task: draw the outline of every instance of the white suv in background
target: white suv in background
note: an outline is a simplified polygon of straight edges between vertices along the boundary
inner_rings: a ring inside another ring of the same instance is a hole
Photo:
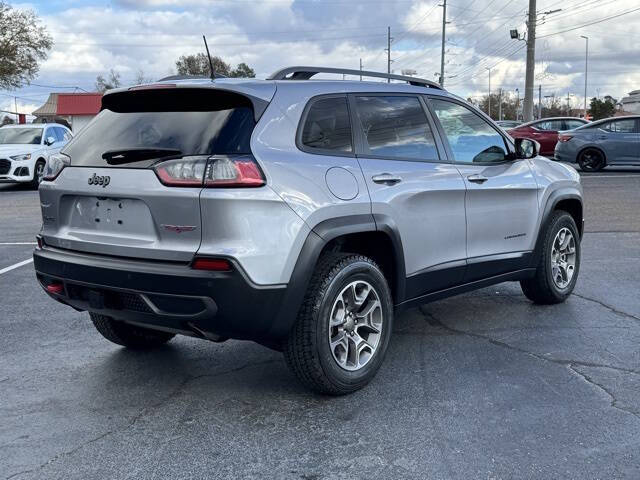
[[[72,137],[71,131],[63,125],[57,124],[24,124],[20,125],[6,125],[0,128],[0,183],[13,182],[30,184],[36,189],[42,179],[45,165],[50,155],[57,153],[65,146]]]

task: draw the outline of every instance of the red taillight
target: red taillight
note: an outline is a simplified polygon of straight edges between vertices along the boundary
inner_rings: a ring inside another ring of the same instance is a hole
[[[60,294],[64,291],[64,287],[63,284],[59,283],[53,283],[46,286],[46,290],[50,293],[56,294]]]
[[[257,187],[265,184],[263,175],[255,159],[249,155],[223,156],[218,157],[198,156],[188,156],[159,163],[153,168],[159,179],[164,185],[182,187],[196,187],[203,186],[212,188],[237,187]]]
[[[192,266],[193,269],[201,270],[216,271],[230,271],[232,268],[231,264],[228,260],[220,258],[202,258],[197,258],[193,261]]]
[[[264,185],[264,178],[256,161],[251,156],[243,156],[239,157],[214,157],[210,158],[205,175],[205,179],[204,183],[206,187],[255,187]]]
[[[561,142],[566,142],[570,141],[573,137],[572,135],[568,135],[562,134],[558,136],[558,141]]]

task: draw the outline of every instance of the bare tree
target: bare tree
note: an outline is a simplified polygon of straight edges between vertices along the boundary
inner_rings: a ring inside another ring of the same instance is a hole
[[[98,75],[96,78],[95,87],[97,91],[103,93],[107,90],[120,87],[121,85],[120,77],[120,73],[116,72],[114,69],[110,69],[110,70],[105,78],[103,75]]]
[[[141,69],[139,69],[136,73],[134,81],[134,84],[139,85],[153,82],[153,79],[147,76],[146,76],[145,72]]]
[[[15,89],[34,79],[39,71],[39,62],[45,60],[53,44],[52,39],[34,12],[30,10],[24,11],[19,11],[0,0],[0,89]]]

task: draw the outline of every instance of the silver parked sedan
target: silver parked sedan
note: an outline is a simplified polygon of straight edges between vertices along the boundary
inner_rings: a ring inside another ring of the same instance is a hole
[[[611,118],[597,121],[569,131],[560,132],[555,149],[555,160],[577,163],[583,171],[598,171],[609,165],[640,165],[640,116],[627,116],[629,117]]]

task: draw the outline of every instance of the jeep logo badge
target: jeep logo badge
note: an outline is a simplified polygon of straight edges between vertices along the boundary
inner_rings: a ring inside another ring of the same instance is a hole
[[[88,182],[89,185],[101,185],[103,188],[107,186],[110,182],[110,176],[99,176],[94,173],[93,176],[89,177]]]

